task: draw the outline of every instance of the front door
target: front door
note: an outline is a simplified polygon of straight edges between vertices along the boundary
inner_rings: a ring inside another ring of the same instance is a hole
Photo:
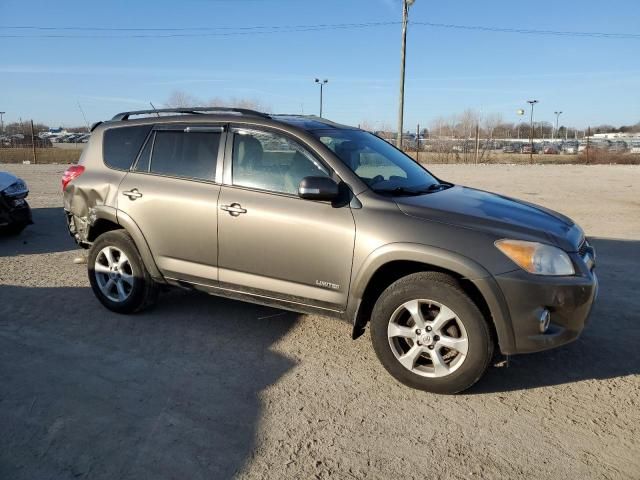
[[[218,213],[217,204],[221,186],[216,181],[218,158],[222,156],[224,135],[221,127],[188,127],[184,126],[162,127],[153,131],[144,146],[132,171],[126,175],[119,188],[118,199],[118,209],[129,215],[140,228],[150,248],[159,269],[166,277],[199,283],[210,284],[217,282],[217,227]]]
[[[240,129],[234,131],[229,178],[222,187],[219,202],[219,278],[221,287],[261,296],[276,298],[290,302],[311,305],[332,310],[343,310],[347,302],[354,244],[355,228],[354,220],[349,206],[334,207],[330,202],[309,201],[297,197],[297,190],[300,180],[306,176],[331,175],[329,169],[297,142],[285,136],[264,131]]]

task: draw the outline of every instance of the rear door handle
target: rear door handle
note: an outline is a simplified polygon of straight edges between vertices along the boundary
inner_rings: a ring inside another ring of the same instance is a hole
[[[132,190],[123,192],[123,195],[127,196],[131,200],[135,200],[143,196],[143,194],[139,192],[137,188],[132,189]]]
[[[241,207],[241,205],[237,203],[233,203],[229,205],[224,205],[220,206],[221,210],[227,211],[230,215],[234,216],[238,216],[241,214],[247,213],[247,210]]]

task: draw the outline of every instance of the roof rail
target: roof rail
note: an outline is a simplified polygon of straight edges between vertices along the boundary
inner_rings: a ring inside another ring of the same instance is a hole
[[[270,116],[262,112],[243,108],[221,107],[181,107],[177,108],[169,108],[131,111],[123,112],[116,114],[112,119],[112,121],[123,121],[128,120],[131,115],[143,115],[165,113],[192,114],[198,114],[210,112],[226,112],[263,117],[264,118],[270,118]]]

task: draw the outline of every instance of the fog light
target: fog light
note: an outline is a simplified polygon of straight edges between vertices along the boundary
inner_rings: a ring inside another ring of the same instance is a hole
[[[545,309],[543,309],[539,317],[539,329],[541,333],[545,333],[548,329],[550,324],[550,314],[549,310]]]

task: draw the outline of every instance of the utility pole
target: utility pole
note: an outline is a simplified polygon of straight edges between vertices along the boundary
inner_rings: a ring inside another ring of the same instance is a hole
[[[33,163],[37,164],[36,148],[35,143],[34,127],[33,120],[30,121],[31,131],[31,139],[32,145]]]
[[[476,164],[478,163],[479,149],[479,125],[480,124],[476,123],[475,132],[475,146],[474,163]]]
[[[586,164],[589,164],[590,144],[590,142],[591,130],[589,125],[587,133],[586,148],[585,147],[586,153]],[[583,134],[583,138],[584,140],[584,136]]]
[[[403,127],[404,103],[405,70],[406,50],[406,40],[408,20],[408,14],[410,6],[413,4],[415,0],[402,0],[402,30],[401,53],[400,85],[399,90],[398,128],[396,144],[397,148],[402,149]]]
[[[530,124],[530,162],[533,163],[533,143],[535,132],[534,133],[533,117],[534,105],[539,102],[537,101],[539,100],[530,100],[526,102],[531,105]]]
[[[323,111],[323,86],[327,84],[328,83],[328,79],[320,80],[319,78],[315,78],[315,83],[319,84],[320,86],[320,104],[319,115],[322,119]]]
[[[554,113],[556,116],[555,135],[554,133],[553,140],[555,140],[555,136],[559,133],[558,132],[559,116],[564,112],[561,111],[555,111]]]
[[[416,132],[416,161],[419,163],[420,142],[420,126],[418,122]]]

